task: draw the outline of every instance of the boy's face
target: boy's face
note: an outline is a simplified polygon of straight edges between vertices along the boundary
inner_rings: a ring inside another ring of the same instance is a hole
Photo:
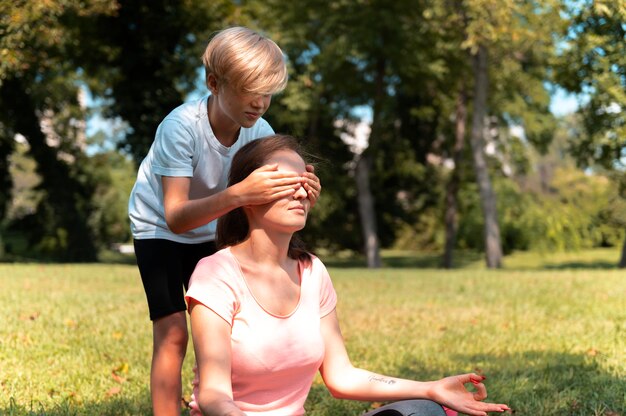
[[[221,120],[211,120],[220,122],[233,123],[238,127],[250,128],[262,117],[269,107],[271,102],[271,95],[252,94],[239,91],[228,85],[223,85],[216,88],[217,94],[213,94],[215,95],[218,112],[216,112],[216,116],[221,118]]]

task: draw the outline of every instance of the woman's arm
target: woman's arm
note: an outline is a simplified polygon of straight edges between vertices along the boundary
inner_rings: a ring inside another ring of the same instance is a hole
[[[233,400],[231,378],[231,327],[225,320],[204,305],[192,300],[190,309],[192,334],[195,354],[198,368],[199,384],[198,393],[195,399],[204,416],[246,416],[236,405]]]
[[[386,401],[412,399],[427,399],[432,400],[455,410],[476,416],[484,416],[489,412],[501,412],[508,409],[507,405],[486,403],[482,402],[487,396],[485,387],[483,383],[484,377],[474,374],[467,374],[449,377],[436,381],[422,382],[391,377],[370,372],[353,366],[348,356],[338,322],[336,310],[321,319],[321,329],[326,351],[325,356],[320,372],[327,387],[333,396],[338,398],[368,401]],[[466,389],[464,383],[474,383],[477,391],[472,393]]]

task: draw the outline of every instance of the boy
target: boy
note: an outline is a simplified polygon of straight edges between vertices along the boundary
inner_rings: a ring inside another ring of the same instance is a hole
[[[215,219],[240,206],[263,204],[291,195],[302,183],[313,205],[319,196],[321,186],[311,167],[302,176],[278,171],[276,165],[262,166],[238,185],[226,188],[231,159],[240,147],[253,140],[273,134],[273,128],[261,117],[269,107],[272,95],[283,90],[287,82],[287,69],[282,51],[274,42],[246,28],[234,27],[217,33],[210,41],[203,56],[207,85],[210,95],[196,101],[183,104],[171,112],[158,127],[151,149],[139,168],[137,180],[130,196],[129,212],[137,262],[147,299],[153,326],[153,351],[150,386],[154,416],[179,414],[182,395],[181,371],[188,340],[184,292],[198,260],[215,252]]]

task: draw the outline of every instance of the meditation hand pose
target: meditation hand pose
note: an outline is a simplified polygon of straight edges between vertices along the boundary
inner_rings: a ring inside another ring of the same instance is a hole
[[[197,369],[191,415],[241,415],[286,416],[303,415],[305,401],[317,371],[334,397],[367,401],[397,401],[372,411],[366,415],[446,416],[443,406],[472,415],[485,415],[489,412],[502,412],[508,409],[506,405],[481,402],[487,396],[482,375],[464,374],[425,383],[376,374],[353,366],[346,351],[335,307],[337,299],[329,274],[321,261],[304,249],[295,233],[304,228],[311,203],[303,187],[293,194],[263,205],[248,205],[235,209],[218,220],[217,234],[218,252],[201,260],[192,275],[186,297],[189,307]],[[263,165],[278,165],[278,170],[302,175],[307,168],[296,140],[289,136],[275,135],[244,145],[233,158],[228,185],[233,186]],[[465,383],[473,383],[476,392],[466,390]]]

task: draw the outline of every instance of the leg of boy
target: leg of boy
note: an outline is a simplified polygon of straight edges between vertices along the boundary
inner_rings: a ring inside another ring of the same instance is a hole
[[[167,415],[179,415],[181,408],[182,390],[181,371],[186,352],[188,339],[186,313],[185,311],[172,314],[154,321],[153,326],[153,352],[150,382],[154,416]]]
[[[183,288],[186,289],[191,274],[198,260],[215,252],[216,248],[214,242],[195,244],[184,244],[165,240],[155,239],[153,240],[135,240],[135,251],[150,310],[150,317],[153,322],[153,352],[150,377],[151,396],[154,415],[179,415],[181,408],[182,390],[181,371],[187,348],[188,338],[185,301]]]

